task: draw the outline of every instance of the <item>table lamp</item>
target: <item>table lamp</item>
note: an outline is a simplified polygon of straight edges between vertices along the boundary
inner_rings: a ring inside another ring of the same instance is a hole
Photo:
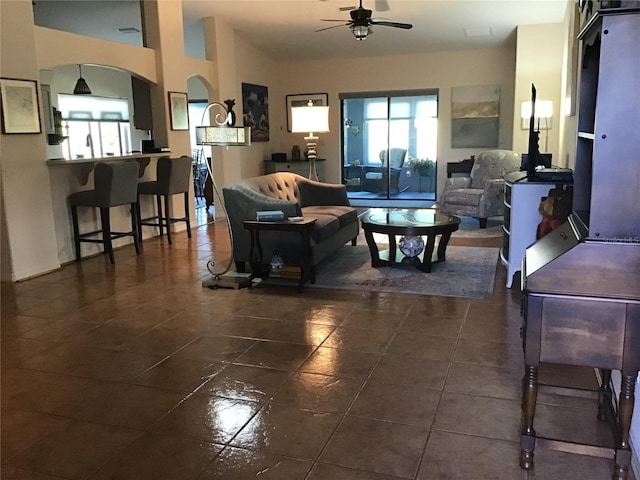
[[[292,107],[292,132],[296,133],[305,132],[309,132],[308,136],[304,137],[307,147],[307,155],[309,162],[309,179],[319,181],[316,168],[316,148],[318,137],[313,135],[316,133],[329,132],[329,123],[328,119],[329,111],[329,106],[314,106],[310,99],[308,105],[301,107]]]

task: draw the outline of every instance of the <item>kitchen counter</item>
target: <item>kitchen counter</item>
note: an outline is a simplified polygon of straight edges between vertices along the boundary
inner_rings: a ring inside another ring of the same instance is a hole
[[[58,159],[48,159],[46,162],[47,165],[53,167],[72,167],[81,185],[86,185],[90,174],[97,163],[113,162],[118,161],[136,160],[140,165],[139,177],[142,177],[147,167],[152,159],[157,159],[162,157],[169,156],[171,151],[166,152],[150,153],[142,153],[120,156],[111,156],[95,158],[67,159],[62,158]]]

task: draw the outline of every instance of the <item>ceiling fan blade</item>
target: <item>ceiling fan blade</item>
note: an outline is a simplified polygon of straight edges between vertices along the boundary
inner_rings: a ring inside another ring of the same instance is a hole
[[[358,7],[351,5],[353,6],[339,7],[339,11],[350,11],[355,9]]]
[[[335,19],[320,19],[320,21],[331,22],[341,22],[345,23],[349,22],[348,20],[340,19],[341,20]]]
[[[385,20],[378,20],[372,19],[370,23],[373,25],[387,26],[390,27],[405,29],[410,29],[414,26],[411,24],[403,23],[387,21]]]
[[[339,25],[335,25],[331,26],[316,30],[313,32],[319,32],[335,28],[339,27],[346,26],[350,25],[350,21],[349,23],[344,23]]]

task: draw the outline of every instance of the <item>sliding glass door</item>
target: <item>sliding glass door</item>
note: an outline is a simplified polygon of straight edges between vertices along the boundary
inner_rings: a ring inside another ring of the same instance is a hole
[[[413,200],[435,200],[436,185],[437,125],[438,97],[437,90],[387,94],[341,94],[342,124],[342,181],[347,187],[350,198],[384,200],[398,199]]]

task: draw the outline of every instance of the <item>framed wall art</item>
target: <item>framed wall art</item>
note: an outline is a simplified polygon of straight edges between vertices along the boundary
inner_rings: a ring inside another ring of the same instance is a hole
[[[37,82],[33,80],[28,80],[10,79],[2,78],[0,81],[0,96],[1,100],[0,104],[2,111],[2,132],[6,134],[36,134],[41,133],[41,127],[38,98]]]
[[[291,107],[298,107],[307,106],[310,99],[314,106],[328,106],[328,93],[312,93],[310,94],[306,94],[286,95],[287,128],[288,132],[292,132],[292,124]]]
[[[498,147],[500,96],[500,85],[485,85],[480,86],[452,87],[452,94],[451,117],[452,117],[451,148],[494,148]]]
[[[180,92],[169,92],[169,104],[170,110],[171,130],[189,130],[188,101],[187,94]]]
[[[269,113],[268,108],[269,104],[268,95],[268,87],[246,83],[242,83],[243,113],[243,125],[246,127],[251,127],[251,142],[264,142],[269,141]]]

